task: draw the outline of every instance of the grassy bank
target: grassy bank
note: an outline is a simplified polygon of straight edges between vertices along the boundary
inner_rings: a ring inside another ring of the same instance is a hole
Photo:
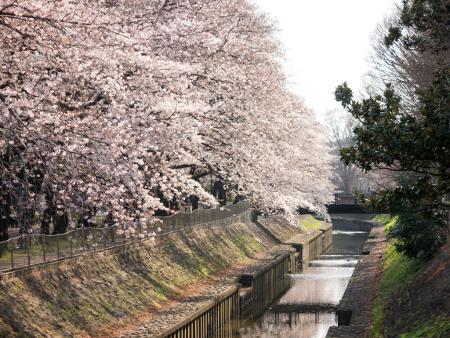
[[[121,322],[139,315],[140,313],[158,309],[167,301],[178,298],[189,285],[201,283],[211,276],[271,247],[278,243],[253,223],[247,224],[236,224],[225,227],[197,228],[195,232],[175,235],[170,239],[157,244],[146,242],[132,249],[126,249],[122,252],[102,257],[93,257],[76,264],[15,277],[0,281],[0,337],[26,336],[43,337],[59,337],[96,335],[98,329],[109,322]]]
[[[310,215],[301,215],[303,216],[299,216],[299,226],[304,229],[308,230],[312,230],[322,225],[323,223],[322,221],[318,220],[312,216]]]
[[[432,283],[436,284],[439,289],[439,278],[445,279],[445,274],[441,276],[442,267],[446,268],[446,262],[424,262],[407,257],[395,250],[395,240],[389,240],[383,260],[381,281],[378,286],[378,296],[375,302],[373,313],[374,324],[371,333],[371,337],[384,337],[388,336],[399,337],[447,337],[450,333],[449,315],[445,310],[445,306],[438,308],[434,305],[439,303],[439,292]],[[373,219],[384,223],[386,233],[395,223],[397,219],[385,215],[380,215]],[[441,302],[448,302],[445,288],[443,284],[441,288],[442,294]],[[428,273],[424,273],[425,268],[435,272],[436,277],[431,280]],[[446,261],[445,257],[437,258]],[[432,265],[437,265],[436,270]]]

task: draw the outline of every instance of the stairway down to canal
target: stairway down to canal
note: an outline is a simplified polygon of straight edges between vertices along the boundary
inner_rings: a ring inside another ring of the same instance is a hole
[[[303,262],[297,271],[287,276],[277,287],[276,297],[268,307],[262,308],[256,304],[253,308],[241,315],[239,323],[234,325],[233,334],[225,336],[244,337],[326,337],[329,327],[338,325],[336,310],[348,284],[362,251],[371,227],[371,223],[365,221],[371,219],[374,215],[332,215],[333,227],[333,243],[331,248],[313,260]]]

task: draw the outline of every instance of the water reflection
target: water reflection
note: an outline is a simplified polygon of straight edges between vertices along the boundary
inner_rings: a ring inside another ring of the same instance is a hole
[[[240,337],[290,337],[321,337],[326,335],[328,328],[328,323],[334,321],[335,314],[331,312],[323,312],[318,311],[311,313],[280,313],[264,315],[260,322],[256,326],[241,328],[240,333]],[[316,332],[312,336],[310,332]]]
[[[327,253],[320,256],[315,260],[303,264],[302,270],[287,277],[283,283],[288,289],[279,293],[279,297],[269,307],[265,306],[267,302],[262,303],[264,309],[258,308],[249,312],[246,318],[242,318],[239,322],[239,328],[234,327],[232,336],[237,337],[305,337],[325,337],[329,327],[338,324],[335,311],[343,295],[363,247],[368,233],[357,231],[348,232],[342,231],[333,231],[333,245]]]

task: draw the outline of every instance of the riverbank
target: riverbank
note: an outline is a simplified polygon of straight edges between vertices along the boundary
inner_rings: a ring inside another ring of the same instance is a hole
[[[382,223],[373,227],[368,240],[344,295],[337,310],[339,326],[331,327],[326,337],[446,337],[450,335],[450,305],[448,301],[450,293],[449,248],[442,248],[432,260],[422,264],[395,252],[392,243],[386,239]]]
[[[40,271],[36,270],[25,271],[2,278],[0,282],[0,300],[2,304],[0,311],[0,336],[64,337],[69,336],[108,336],[112,328],[117,332],[126,331],[138,324],[140,319],[145,320],[145,316],[162,310],[186,296],[185,292],[192,285],[206,287],[231,269],[250,263],[286,239],[301,234],[300,228],[290,226],[277,218],[271,223],[265,220],[261,223],[231,224],[227,226],[201,226],[190,232],[179,233],[156,244],[148,241],[115,251],[113,254],[101,253],[81,261],[61,262]],[[310,230],[311,234],[322,231]]]
[[[450,337],[450,304],[448,300],[450,295],[450,271],[449,267],[450,257],[449,247],[442,247],[432,259],[427,261],[422,261],[408,257],[396,251],[394,240],[389,240],[383,259],[383,272],[377,288],[377,297],[373,313],[374,324],[370,332],[370,336],[379,337]],[[386,220],[386,230],[396,219]]]

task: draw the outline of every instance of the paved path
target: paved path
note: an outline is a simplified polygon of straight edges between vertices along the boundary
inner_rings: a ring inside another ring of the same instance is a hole
[[[381,272],[380,268],[386,245],[386,238],[382,224],[378,224],[372,228],[367,241],[363,249],[363,255],[359,258],[358,263],[337,310],[340,326],[334,326],[329,329],[327,337],[369,337],[372,321],[372,313],[373,305],[376,295],[378,281],[381,276]],[[346,325],[341,325],[341,322],[345,322],[348,318],[351,321]],[[347,317],[351,314],[350,318]]]

